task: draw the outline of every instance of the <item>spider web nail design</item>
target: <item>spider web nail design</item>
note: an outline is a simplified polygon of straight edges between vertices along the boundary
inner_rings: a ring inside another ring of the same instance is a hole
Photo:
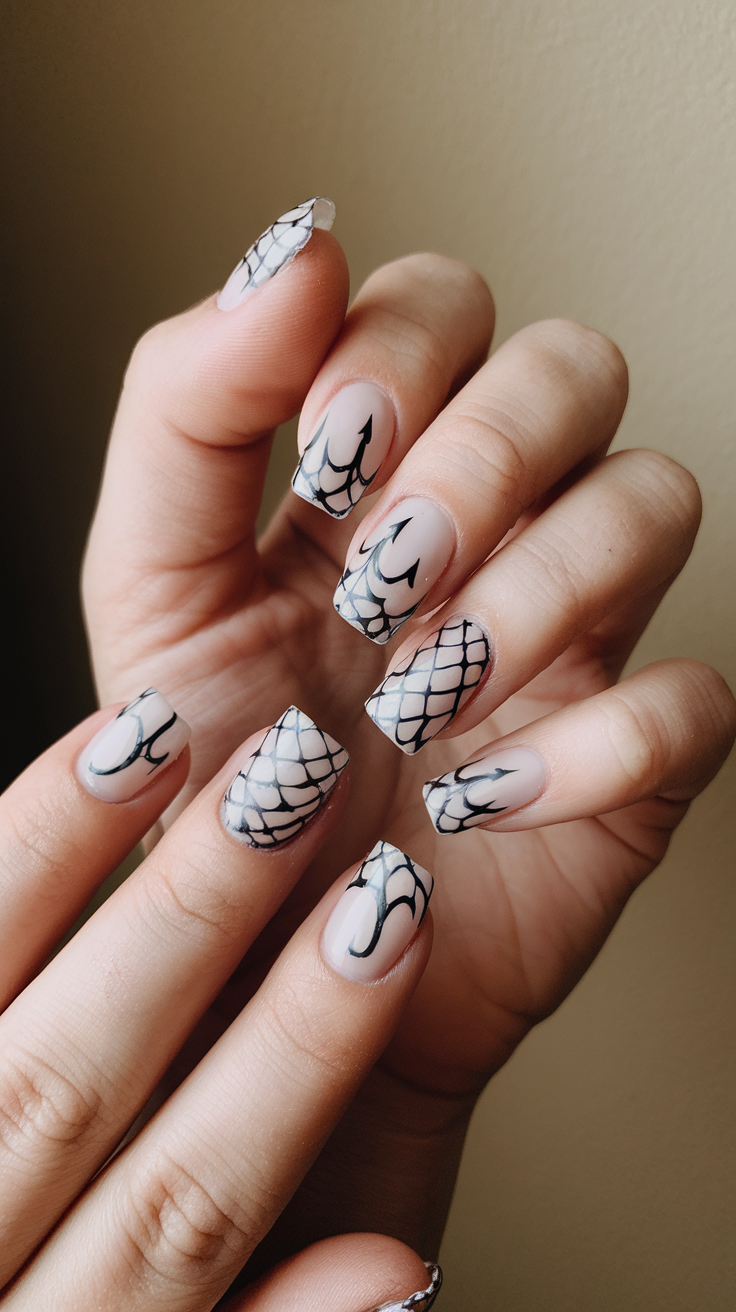
[[[361,948],[351,944],[347,950],[351,956],[363,959],[369,957],[377,947],[389,916],[401,905],[408,906],[417,928],[421,925],[431,896],[434,881],[429,873],[412,861],[410,857],[389,843],[380,840],[375,846],[360,867],[345,891],[355,888],[368,890],[375,900],[375,921],[365,936],[368,940],[366,946]]]
[[[403,1301],[389,1301],[371,1310],[371,1312],[428,1312],[434,1304],[443,1282],[443,1274],[441,1268],[436,1264],[425,1262],[430,1279],[430,1283],[426,1289],[413,1294]]]
[[[494,815],[508,809],[506,804],[497,805],[492,786],[507,776],[517,774],[519,769],[506,769],[497,767],[489,771],[478,768],[479,762],[467,764],[450,773],[435,780],[430,781],[424,786],[423,795],[434,826],[440,834],[461,832],[474,826]]]
[[[335,518],[341,519],[349,514],[375,478],[379,467],[366,476],[362,468],[367,450],[372,439],[373,416],[369,415],[365,424],[358,432],[360,439],[354,455],[348,462],[342,463],[333,460],[330,454],[330,437],[323,434],[329,418],[329,411],[303,454],[292,481],[292,487],[295,493],[304,499],[320,506]]]
[[[367,712],[379,728],[407,754],[415,754],[450,722],[482,679],[491,661],[490,645],[486,634],[476,622],[464,619],[446,623],[418,649],[387,676],[365,704]]]
[[[335,208],[332,202],[322,197],[313,197],[308,201],[285,213],[268,228],[247,251],[232,273],[218,301],[223,300],[222,308],[231,308],[272,277],[306,246],[315,227],[330,230],[335,216]]]
[[[154,754],[154,744],[176,723],[178,716],[166,700],[155,688],[149,688],[117,714],[116,721],[131,720],[130,729],[118,760],[113,764],[105,767],[95,766],[91,758],[86,766],[91,774],[103,777],[117,774],[127,769],[140,759],[150,764],[149,775],[168,759],[170,752],[166,751],[159,755]]]
[[[420,557],[407,569],[395,575],[383,571],[382,557],[389,555],[389,569],[391,549],[401,534],[413,520],[409,517],[391,525],[384,536],[375,544],[368,546],[364,543],[357,553],[359,563],[344,572],[334,595],[334,606],[342,618],[380,645],[386,643],[402,624],[411,617],[421,602],[424,594],[417,597],[411,606],[397,613],[391,612],[392,589],[397,588],[397,597],[405,596],[405,588],[413,589],[420,562]]]
[[[272,847],[296,835],[314,814],[336,783],[349,758],[345,749],[296,707],[290,707],[268,732],[261,745],[232,782],[223,800],[222,811],[223,823],[230,833],[248,845],[261,848]]]

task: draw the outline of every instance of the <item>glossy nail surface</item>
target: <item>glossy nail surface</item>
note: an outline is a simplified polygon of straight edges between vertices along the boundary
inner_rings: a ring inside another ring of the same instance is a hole
[[[233,310],[290,262],[308,243],[315,228],[330,230],[335,219],[335,207],[332,201],[321,197],[315,197],[284,214],[263,233],[240,260],[217,298],[218,309],[225,311]]]
[[[407,754],[414,754],[449,724],[477,687],[490,665],[491,653],[488,638],[477,622],[466,619],[452,619],[427,638],[423,644],[387,675],[365,704],[367,713],[384,733]]]
[[[429,1312],[435,1301],[442,1285],[443,1277],[442,1270],[437,1264],[425,1263],[429,1277],[429,1283],[428,1287],[411,1295],[402,1301],[390,1301],[373,1308],[369,1312]]]
[[[318,423],[293,477],[292,488],[297,495],[322,509],[335,518],[344,518],[371,485],[390,448],[395,426],[393,407],[387,396],[372,383],[356,382],[345,387],[335,395]]]
[[[530,749],[519,747],[489,755],[425,784],[423,794],[434,828],[441,834],[456,833],[490,821],[496,816],[515,811],[537,798],[543,790],[546,782],[546,768],[540,756]]]
[[[399,503],[368,536],[350,559],[334,595],[334,605],[341,617],[376,643],[383,644],[412,616],[448,564],[454,547],[454,533],[450,522],[434,502],[423,498],[410,498]]]
[[[345,978],[362,982],[372,982],[386,974],[401,956],[424,919],[434,883],[432,876],[405,853],[388,843],[379,841],[359,868],[331,913],[323,935],[323,953],[328,963]]]
[[[101,800],[117,803],[127,801],[139,792],[180,755],[191,735],[190,727],[173,709],[167,700],[155,688],[149,688],[127,706],[94,737],[78,761],[77,772],[79,780],[88,791]]]
[[[297,835],[323,803],[349,761],[349,755],[336,740],[318,728],[312,720],[296,707],[290,707],[270,729],[259,748],[246,762],[229,787],[222,803],[222,822],[229,833],[246,845],[257,848],[271,848]]]

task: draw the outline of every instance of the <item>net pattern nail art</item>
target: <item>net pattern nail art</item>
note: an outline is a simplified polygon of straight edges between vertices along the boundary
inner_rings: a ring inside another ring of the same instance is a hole
[[[394,588],[399,596],[406,596],[406,588],[413,590],[420,562],[420,557],[405,570],[394,575],[390,571],[391,549],[412,521],[410,517],[391,524],[385,535],[375,544],[368,546],[364,543],[357,552],[357,564],[345,570],[334,595],[334,606],[340,616],[378,644],[385,644],[392,636],[414,613],[421,602],[424,594],[417,596],[409,607],[396,612],[392,605]],[[384,557],[388,557],[388,566],[384,567]]]
[[[329,416],[329,411],[303,454],[292,481],[292,487],[295,493],[304,499],[320,506],[335,518],[341,519],[347,516],[375,479],[378,468],[366,475],[363,469],[366,455],[372,439],[373,416],[369,415],[367,421],[358,433],[359,441],[353,457],[344,463],[333,460],[330,451],[330,439],[324,432]]]
[[[423,792],[425,803],[435,828],[440,834],[455,833],[474,827],[492,816],[508,809],[508,804],[496,804],[500,799],[493,795],[496,791],[493,786],[509,776],[518,774],[518,770],[498,767],[487,771],[475,761],[424,785]]]
[[[353,942],[348,949],[350,956],[362,959],[370,957],[378,945],[389,917],[401,905],[409,907],[416,929],[420,926],[426,913],[433,887],[433,877],[407,855],[389,843],[380,840],[365,859],[346,889],[367,889],[375,901],[375,918],[362,937],[366,940],[362,947]]]
[[[443,1274],[439,1265],[425,1262],[430,1279],[430,1282],[426,1289],[416,1292],[403,1301],[388,1301],[372,1309],[371,1312],[428,1312],[434,1304],[442,1286]]]
[[[484,676],[491,662],[490,644],[482,628],[472,620],[462,619],[448,622],[387,676],[365,703],[367,712],[379,728],[407,754],[414,754],[449,724]]]
[[[342,746],[296,707],[290,707],[267,733],[261,745],[233,780],[223,800],[222,817],[225,828],[239,840],[254,848],[271,848],[297,835],[322,804],[349,761],[349,755]]]
[[[315,228],[330,229],[335,218],[335,208],[332,202],[322,197],[313,198],[280,216],[250,247],[235,268],[218,299],[219,308],[233,308],[272,277],[306,246]]]

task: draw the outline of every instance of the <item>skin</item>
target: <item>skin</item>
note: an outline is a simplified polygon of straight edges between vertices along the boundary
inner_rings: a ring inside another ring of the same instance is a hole
[[[190,778],[164,816],[166,827],[209,783],[238,744],[294,702],[351,751],[351,788],[329,833],[163,1076],[159,1097],[174,1089],[254,994],[278,952],[309,916],[330,883],[380,837],[406,850],[435,875],[433,955],[376,1065],[369,1061],[333,1121],[335,1127],[277,1224],[261,1226],[248,1280],[306,1246],[353,1229],[394,1236],[430,1259],[438,1247],[469,1115],[482,1088],[532,1026],[560,1003],[590,963],[635,888],[662,858],[673,829],[723,761],[735,733],[734,701],[717,673],[693,661],[664,661],[618,683],[627,656],[691,549],[700,513],[698,490],[686,470],[652,451],[606,455],[626,400],[626,367],[613,343],[588,328],[560,321],[534,325],[513,337],[484,365],[494,323],[491,295],[478,275],[451,260],[418,255],[376,271],[345,318],[348,275],[335,239],[318,231],[300,256],[240,307],[224,315],[211,300],[151,331],[136,348],[121,398],[85,568],[84,590],[93,657],[102,700],[127,699],[154,683],[194,728]],[[305,446],[324,407],[342,385],[360,379],[378,383],[395,404],[397,433],[373,495],[341,523],[289,494],[259,544],[253,536],[273,428],[301,408],[300,447]],[[415,618],[386,649],[376,647],[335,616],[331,597],[346,557],[396,502],[409,495],[435,500],[456,529],[455,554]],[[493,672],[447,730],[414,758],[402,755],[365,716],[361,705],[386,672],[438,624],[421,617],[436,609],[474,615],[488,630],[496,657]],[[548,765],[549,785],[538,800],[494,825],[450,838],[435,835],[421,800],[421,784],[484,752],[532,746]],[[307,1248],[326,1285],[338,1269],[337,1249]],[[289,1261],[268,1279],[289,1280]]]

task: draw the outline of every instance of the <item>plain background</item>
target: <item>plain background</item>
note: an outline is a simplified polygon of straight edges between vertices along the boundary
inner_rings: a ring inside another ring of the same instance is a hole
[[[467,260],[488,277],[500,310],[497,341],[536,317],[566,315],[591,323],[617,340],[631,366],[632,396],[618,445],[650,445],[688,464],[704,489],[705,522],[694,556],[637,651],[634,663],[682,653],[709,661],[734,682],[734,412],[736,325],[736,17],[727,0],[312,0],[131,0],[6,1],[7,191],[5,396],[12,410],[3,465],[4,576],[10,587],[4,650],[12,665],[4,713],[10,773],[93,705],[76,596],[78,566],[123,365],[139,332],[219,286],[246,245],[279,213],[318,191],[333,198],[356,287],[373,265],[425,247]],[[442,1312],[472,1308],[497,1312],[725,1312],[736,1307],[736,1206],[734,773],[731,767],[693,809],[662,868],[635,897],[598,961],[558,1014],[534,1033],[488,1090],[475,1119],[443,1252],[447,1275]],[[274,498],[294,463],[293,434],[279,438],[269,494]]]

